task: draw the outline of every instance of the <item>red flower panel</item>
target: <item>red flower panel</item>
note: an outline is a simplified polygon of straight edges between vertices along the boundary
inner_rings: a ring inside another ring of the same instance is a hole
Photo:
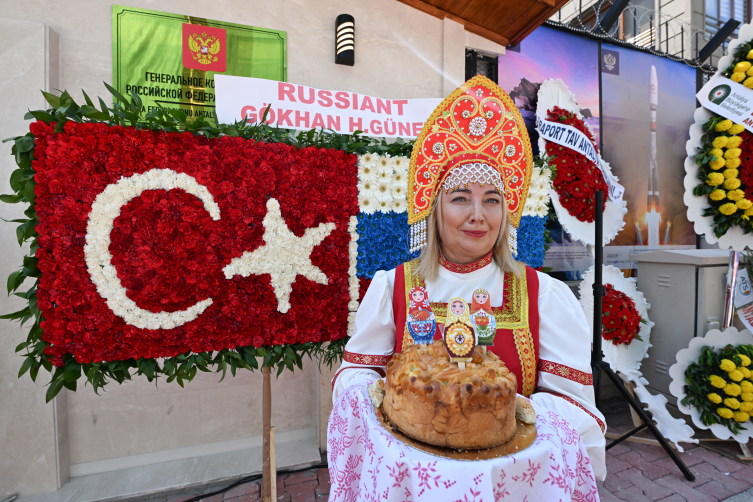
[[[356,180],[357,156],[338,150],[307,148],[299,150],[285,144],[265,144],[239,138],[208,139],[188,133],[165,133],[97,124],[66,123],[64,133],[52,134],[53,126],[38,122],[30,127],[36,138],[35,158],[36,208],[39,215],[39,249],[36,255],[42,275],[37,296],[43,315],[44,339],[51,344],[46,351],[58,363],[62,354],[73,354],[80,363],[142,358],[171,357],[189,350],[197,352],[228,348],[336,340],[347,335],[349,217],[358,213]],[[213,220],[200,200],[182,189],[146,190],[121,207],[110,234],[111,262],[129,299],[141,309],[155,313],[180,311],[210,297],[213,303],[197,318],[175,328],[150,330],[134,327],[112,312],[92,281],[84,256],[89,215],[94,199],[110,184],[154,169],[168,169],[191,176],[207,189],[220,209],[220,220]],[[337,227],[311,252],[310,261],[327,276],[328,284],[317,284],[298,274],[290,296],[291,309],[284,315],[277,310],[277,300],[268,274],[226,279],[222,270],[231,260],[264,245],[264,219],[268,197],[278,199],[285,224],[298,237],[322,223],[334,223]]]

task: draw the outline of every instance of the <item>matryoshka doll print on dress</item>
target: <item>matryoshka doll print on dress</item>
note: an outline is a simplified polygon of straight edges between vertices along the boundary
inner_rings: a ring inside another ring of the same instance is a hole
[[[410,302],[407,323],[408,331],[412,339],[414,344],[426,344],[431,343],[436,332],[437,327],[435,317],[429,302],[427,293],[425,287],[413,287],[409,294]]]
[[[478,288],[473,294],[470,317],[474,327],[478,341],[478,345],[483,346],[493,346],[496,332],[496,320],[490,302],[490,294],[484,289]]]

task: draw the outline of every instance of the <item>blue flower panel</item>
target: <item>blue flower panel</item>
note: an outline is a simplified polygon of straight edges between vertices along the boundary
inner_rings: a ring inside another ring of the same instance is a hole
[[[418,256],[421,252],[409,253],[408,238],[409,229],[407,221],[407,213],[396,213],[392,212],[368,214],[361,212],[358,216],[357,232],[359,236],[358,245],[357,276],[372,279],[377,270],[389,270]]]
[[[546,217],[528,216],[522,216],[517,233],[517,252],[516,259],[524,263],[533,268],[543,268],[545,249],[545,229]]]

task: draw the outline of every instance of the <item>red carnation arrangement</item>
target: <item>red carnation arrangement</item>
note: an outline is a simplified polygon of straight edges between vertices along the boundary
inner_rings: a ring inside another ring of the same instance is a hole
[[[745,130],[739,135],[742,138],[742,142],[739,147],[741,151],[740,159],[741,163],[739,167],[739,177],[742,183],[741,189],[747,194],[753,193],[753,134]]]
[[[602,301],[603,310],[602,317],[602,335],[605,340],[611,340],[614,344],[619,345],[623,344],[628,345],[635,339],[642,340],[639,335],[640,329],[640,324],[645,322],[641,317],[637,309],[634,301],[624,293],[614,288],[613,284],[604,284],[605,294]]]
[[[595,192],[600,189],[604,194],[608,193],[608,187],[599,168],[590,161],[583,155],[569,148],[546,141],[546,155],[554,160],[549,162],[556,172],[553,182],[553,187],[559,196],[561,204],[568,212],[580,221],[590,223],[594,221],[595,207]],[[574,127],[586,135],[592,143],[598,154],[598,149],[595,139],[583,121],[578,118],[575,114],[558,107],[547,111],[549,121],[558,122]],[[603,206],[606,207],[606,198],[603,198]]]
[[[56,367],[63,364],[62,355],[73,354],[79,363],[176,356],[189,350],[197,353],[230,348],[330,341],[347,336],[349,292],[349,218],[357,213],[357,156],[340,150],[295,147],[281,143],[263,143],[231,136],[210,139],[190,133],[169,133],[96,123],[69,122],[62,133],[53,133],[55,123],[36,122],[30,126],[35,138],[34,162],[38,241],[37,262],[42,273],[37,294],[44,340],[50,344],[45,350]],[[198,198],[181,189],[146,190],[121,207],[110,234],[111,261],[128,296],[139,308],[153,312],[175,312],[211,297],[214,302],[194,320],[170,329],[137,328],[114,314],[93,283],[85,259],[87,225],[94,200],[109,184],[154,169],[168,169],[190,176],[209,191],[220,210],[220,220],[213,220]],[[327,276],[328,284],[314,283],[299,274],[292,287],[289,312],[281,314],[269,274],[225,277],[222,270],[231,260],[264,245],[264,218],[268,197],[279,201],[281,214],[289,230],[297,236],[322,223],[335,223],[335,228],[310,254],[311,263]]]

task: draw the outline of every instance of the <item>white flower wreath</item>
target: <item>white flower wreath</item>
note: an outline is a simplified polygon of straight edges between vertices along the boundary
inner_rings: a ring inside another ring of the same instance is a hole
[[[550,79],[543,82],[538,92],[538,98],[537,109],[539,114],[545,117],[547,110],[551,110],[556,106],[576,114],[579,119],[584,121],[587,128],[593,133],[591,127],[584,119],[573,94],[561,79]],[[595,246],[595,223],[582,222],[568,212],[562,205],[556,191],[552,187],[550,194],[558,219],[563,228],[572,238],[580,241],[587,245]],[[607,244],[615,238],[625,225],[624,216],[627,212],[626,201],[622,200],[619,204],[613,202],[604,194],[607,201],[603,217],[603,245]],[[538,144],[540,155],[544,155],[546,151],[546,141],[539,135]],[[604,161],[605,168],[611,172],[609,164]]]

